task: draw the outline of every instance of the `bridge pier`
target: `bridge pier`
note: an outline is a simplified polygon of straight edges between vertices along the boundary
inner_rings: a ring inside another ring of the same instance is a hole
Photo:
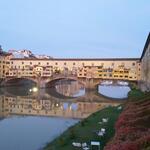
[[[5,87],[6,86],[5,82],[6,83],[5,79],[0,79],[0,87]]]
[[[46,86],[46,84],[44,80],[40,80],[37,82],[37,86],[40,90],[40,88],[45,88]]]
[[[85,79],[85,86],[86,90],[95,90],[96,89],[98,84],[99,84],[100,81],[92,78],[89,78]]]

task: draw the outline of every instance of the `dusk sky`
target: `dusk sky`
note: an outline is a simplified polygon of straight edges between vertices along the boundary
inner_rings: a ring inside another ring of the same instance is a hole
[[[75,57],[99,58],[110,57],[140,57],[148,34],[150,30],[150,0],[0,0],[0,44],[4,50],[15,49],[27,49],[36,54],[44,54],[56,57]]]

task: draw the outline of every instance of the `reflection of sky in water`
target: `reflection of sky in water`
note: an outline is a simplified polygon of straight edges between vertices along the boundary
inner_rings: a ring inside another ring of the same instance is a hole
[[[26,117],[19,117],[15,116],[15,117],[8,118],[1,121],[0,122],[0,150],[37,150],[41,147],[42,147],[48,142],[52,140],[69,127],[78,122],[78,120],[72,119],[62,118],[42,117],[34,117],[30,116]]]
[[[76,93],[72,96],[74,97],[79,97],[85,95],[85,88],[80,89],[77,93]]]
[[[68,103],[63,103],[63,110],[71,109],[72,110],[76,111],[78,109],[78,105],[75,103],[70,104]]]
[[[68,109],[69,104],[67,103],[63,103],[63,109],[66,110]]]
[[[72,103],[70,107],[71,109],[75,111],[76,109],[77,111],[78,105],[76,103]]]
[[[122,86],[116,85],[118,86],[108,85],[99,85],[98,88],[98,92],[103,95],[114,98],[126,98],[128,95],[129,90],[130,92],[130,87],[128,86]]]

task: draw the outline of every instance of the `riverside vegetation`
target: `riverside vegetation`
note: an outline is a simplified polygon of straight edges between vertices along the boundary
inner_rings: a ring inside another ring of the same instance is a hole
[[[116,108],[119,108],[110,106],[99,111],[94,113],[87,118],[82,120],[78,123],[70,128],[57,138],[45,146],[44,150],[71,150],[78,149],[72,146],[72,142],[85,142],[90,145],[90,141],[99,141],[101,144],[101,149],[110,150],[150,150],[150,122],[149,124],[150,116],[150,93],[146,93],[146,94],[137,89],[133,88],[132,89],[128,95],[128,100],[122,105],[123,111]],[[97,136],[94,131],[98,130],[101,128],[105,128],[106,130],[106,134],[102,137]],[[109,119],[108,123],[100,124],[99,125],[99,121],[103,118],[109,118]]]

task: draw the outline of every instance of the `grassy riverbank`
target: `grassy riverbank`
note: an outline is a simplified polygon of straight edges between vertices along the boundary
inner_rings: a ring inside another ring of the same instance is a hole
[[[105,108],[104,109],[94,113],[87,118],[78,123],[72,127],[71,127],[61,135],[57,138],[48,144],[47,145],[44,149],[45,150],[75,150],[77,149],[72,146],[72,142],[78,142],[82,143],[86,142],[89,146],[91,141],[99,141],[101,144],[101,150],[102,150],[108,141],[114,136],[115,132],[115,125],[118,118],[122,111],[117,109],[119,107],[110,107],[112,106]],[[146,94],[135,88],[132,88],[128,95],[128,100],[124,103],[125,107],[129,103],[133,101],[136,101],[145,97]],[[100,138],[97,134],[96,136],[96,131],[100,130],[101,128],[105,128],[106,129],[106,133],[105,136],[101,137]],[[109,118],[109,119],[108,123],[99,124],[99,123],[102,119],[103,118]]]
[[[76,149],[72,146],[72,142],[85,142],[90,145],[90,141],[100,141],[101,145],[101,150],[115,133],[114,126],[115,123],[118,117],[121,112],[121,110],[118,110],[117,107],[113,107],[109,106],[111,107],[106,108],[95,113],[91,115],[87,118],[78,123],[72,127],[71,127],[61,135],[53,141],[47,145],[44,149],[45,150],[72,150]],[[99,137],[96,133],[96,131],[101,130],[99,129],[104,128],[106,129],[106,134],[103,136],[105,137]],[[99,123],[102,119],[103,118],[109,118],[108,122],[107,123],[99,124]]]

